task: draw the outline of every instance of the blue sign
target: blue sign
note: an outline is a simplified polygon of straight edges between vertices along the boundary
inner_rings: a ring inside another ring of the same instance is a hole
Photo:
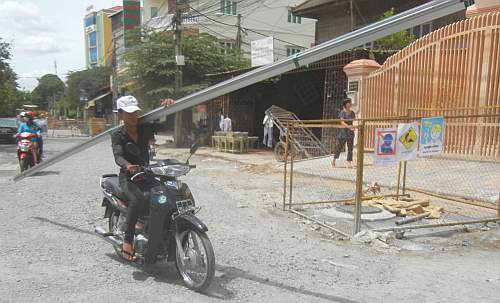
[[[440,154],[443,152],[444,146],[445,122],[443,117],[434,117],[430,118],[423,118],[421,121],[421,134],[419,156],[428,156]]]

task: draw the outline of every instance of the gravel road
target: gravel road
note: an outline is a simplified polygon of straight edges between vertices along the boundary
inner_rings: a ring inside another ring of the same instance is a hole
[[[173,266],[168,264],[149,268],[126,264],[114,255],[112,247],[93,234],[94,225],[103,225],[98,177],[103,174],[117,171],[111,155],[110,142],[105,142],[53,166],[40,175],[14,183],[10,179],[17,167],[12,146],[0,145],[0,246],[0,302],[142,302],[342,302],[500,302],[500,235],[497,231],[467,234],[467,242],[455,235],[435,235],[437,245],[431,249],[412,249],[406,250],[380,249],[331,239],[314,230],[314,225],[300,223],[295,217],[272,206],[280,200],[281,174],[269,172],[259,173],[241,169],[238,163],[196,156],[191,160],[199,167],[184,179],[190,184],[198,205],[203,207],[199,217],[209,226],[209,235],[214,245],[217,268],[215,281],[206,294],[195,293],[185,288],[178,279]],[[64,149],[84,139],[47,139],[46,146],[48,154]],[[448,242],[438,241],[447,236]]]

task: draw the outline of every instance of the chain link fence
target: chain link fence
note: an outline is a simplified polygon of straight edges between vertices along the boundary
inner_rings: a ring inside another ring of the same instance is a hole
[[[434,212],[435,219],[423,218],[413,223],[424,227],[429,224],[446,224],[495,218],[500,215],[499,205],[500,183],[500,148],[498,136],[500,129],[500,112],[464,113],[451,112],[447,113],[433,111],[430,115],[443,114],[445,126],[444,131],[443,152],[437,156],[419,157],[411,161],[390,163],[386,165],[378,165],[374,164],[375,134],[376,128],[396,128],[400,123],[420,122],[422,117],[431,116],[423,113],[406,117],[356,120],[353,127],[356,131],[354,158],[355,168],[350,168],[345,158],[347,151],[343,152],[335,167],[332,164],[334,149],[329,156],[313,158],[301,158],[288,147],[285,165],[283,196],[283,208],[315,221],[341,234],[348,236],[356,233],[363,229],[377,230],[398,228],[394,222],[423,216],[427,210]],[[287,126],[287,130],[299,127],[324,130],[328,129],[343,128],[338,120],[319,120],[317,121],[301,121]],[[287,136],[289,141],[294,132],[288,131]],[[409,209],[419,203],[422,208]]]

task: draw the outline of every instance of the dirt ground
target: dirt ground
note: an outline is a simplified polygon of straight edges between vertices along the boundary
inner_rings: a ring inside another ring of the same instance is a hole
[[[488,232],[477,228],[464,232],[458,229],[395,241],[394,245],[362,245],[339,239],[327,231],[275,206],[282,201],[282,173],[273,169],[261,169],[265,159],[250,160],[242,162],[220,158],[209,150],[203,150],[191,160],[199,167],[183,179],[190,185],[200,210],[199,217],[209,226],[209,236],[214,246],[216,257],[216,278],[207,293],[195,293],[185,288],[179,280],[172,265],[166,264],[151,268],[127,264],[116,257],[111,246],[93,234],[95,225],[103,225],[99,175],[118,171],[111,154],[110,142],[105,142],[53,166],[50,170],[15,183],[10,179],[17,169],[11,147],[0,146],[1,173],[0,178],[0,229],[0,302],[161,302],[343,302],[500,302],[500,231],[491,224]],[[46,147],[49,154],[83,142],[76,138],[66,139],[48,139]],[[163,150],[159,157],[186,157],[185,150]]]

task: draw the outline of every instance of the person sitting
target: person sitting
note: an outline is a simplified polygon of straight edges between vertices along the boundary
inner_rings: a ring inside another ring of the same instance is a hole
[[[31,139],[33,146],[33,156],[36,164],[40,162],[39,151],[39,144],[41,139],[40,135],[41,131],[40,127],[34,123],[34,118],[35,114],[32,112],[22,112],[20,115],[23,121],[20,125],[18,129],[18,134],[26,132],[36,135]]]

